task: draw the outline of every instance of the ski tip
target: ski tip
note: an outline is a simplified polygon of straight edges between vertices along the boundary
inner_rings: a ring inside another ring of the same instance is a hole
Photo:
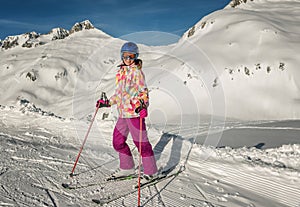
[[[101,200],[97,199],[92,199],[92,200],[94,203],[102,205],[103,203],[102,204]]]
[[[66,183],[62,183],[62,186],[66,189],[75,189],[75,187],[70,184]]]
[[[99,204],[101,202],[97,199],[92,199],[93,202]]]
[[[105,181],[112,181],[116,179],[113,177],[108,177],[103,180]]]
[[[76,173],[78,174],[72,173],[69,174],[70,178],[71,178],[75,177],[79,175],[80,174]]]

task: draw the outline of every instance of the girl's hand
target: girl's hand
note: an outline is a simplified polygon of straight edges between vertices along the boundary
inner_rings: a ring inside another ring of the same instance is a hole
[[[105,107],[109,107],[112,105],[109,104],[109,100],[107,100],[99,99],[96,104],[96,107],[99,108]]]
[[[146,118],[148,116],[147,109],[146,108],[142,108],[139,113],[140,114],[140,118]]]

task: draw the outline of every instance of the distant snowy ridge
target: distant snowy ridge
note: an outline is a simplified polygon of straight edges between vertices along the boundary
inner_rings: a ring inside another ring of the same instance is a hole
[[[277,148],[263,149],[258,149],[254,147],[249,148],[249,147],[236,148],[236,149],[229,147],[221,148],[217,149],[213,147],[207,146],[198,146],[201,150],[198,151],[200,157],[204,157],[209,156],[226,160],[235,161],[245,161],[254,164],[262,166],[269,166],[275,168],[288,168],[293,171],[300,171],[299,161],[300,149],[300,144],[288,144]]]
[[[59,39],[63,39],[68,36],[76,32],[78,32],[84,30],[94,29],[94,27],[90,21],[89,20],[85,20],[85,21],[78,23],[77,23],[72,27],[70,31],[67,30],[63,28],[55,28],[51,30],[48,34],[38,34],[35,32],[31,32],[19,35],[6,37],[5,39],[0,41],[0,47],[5,50],[19,46],[26,48],[28,48],[35,47],[39,45],[43,45],[51,41]]]
[[[230,6],[234,8],[243,3],[247,3],[247,0],[232,0],[228,6]],[[253,0],[248,0],[251,1],[255,1]]]
[[[235,8],[240,6],[241,5],[246,4],[250,2],[261,3],[259,2],[264,2],[264,0],[231,0],[231,2],[226,6],[229,7]],[[269,0],[269,2],[278,3],[283,2],[282,0]],[[292,2],[296,2],[296,4],[298,0],[286,0]]]

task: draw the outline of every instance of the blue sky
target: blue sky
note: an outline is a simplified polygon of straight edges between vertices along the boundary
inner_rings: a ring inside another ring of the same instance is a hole
[[[4,39],[7,35],[15,35],[33,31],[40,33],[48,33],[52,28],[61,27],[69,30],[76,22],[80,22],[87,19],[90,20],[95,27],[114,37],[118,37],[136,32],[149,31],[157,31],[169,33],[180,36],[187,30],[200,20],[204,16],[216,10],[224,8],[231,0],[136,0],[129,0],[125,1],[117,0],[6,0],[1,2],[0,23],[0,39]]]

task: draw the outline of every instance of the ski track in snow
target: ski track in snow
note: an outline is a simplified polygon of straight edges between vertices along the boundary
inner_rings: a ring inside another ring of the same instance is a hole
[[[218,193],[223,195],[218,197],[217,194],[211,195],[208,198],[225,202],[231,199],[244,196],[247,197],[247,194],[253,194],[256,196],[250,196],[262,201],[267,205],[268,200],[272,201],[272,206],[296,206],[299,202],[300,188],[292,182],[286,182],[286,180],[276,179],[276,175],[270,177],[273,172],[269,169],[257,169],[247,166],[234,166],[229,163],[220,163],[220,161],[205,161],[199,166],[198,162],[190,161],[190,167],[198,173],[199,177],[206,178],[208,182],[204,185],[215,188]],[[230,189],[236,192],[226,192],[226,189]],[[231,206],[239,206],[242,204],[231,204]],[[244,203],[243,206],[247,204],[249,207],[252,203]],[[214,180],[212,183],[208,180]]]
[[[131,189],[137,180],[114,182],[104,184],[102,180],[117,168],[118,162],[117,156],[110,143],[111,138],[107,135],[111,132],[113,121],[104,121],[102,125],[106,138],[101,138],[102,142],[97,141],[97,132],[93,132],[89,141],[83,152],[75,172],[78,174],[73,181],[81,185],[93,183],[98,183],[98,185],[71,190],[65,189],[60,185],[64,182],[70,182],[69,174],[79,149],[82,139],[76,136],[85,132],[89,123],[82,122],[79,126],[67,121],[62,121],[56,118],[39,115],[37,121],[33,118],[35,114],[28,114],[23,116],[23,120],[14,122],[21,112],[11,111],[0,115],[6,117],[6,121],[1,121],[0,146],[1,165],[0,170],[0,206],[96,206],[90,199],[106,196],[125,195],[105,206],[137,206],[137,191],[129,194],[123,193]],[[299,162],[300,147],[296,145],[279,149],[270,149],[262,150],[254,148],[219,148],[207,147],[195,144],[190,154],[188,153],[194,137],[208,133],[209,123],[204,123],[200,126],[186,125],[179,126],[175,124],[165,127],[163,134],[157,126],[150,126],[149,135],[155,148],[158,166],[162,168],[176,164],[185,164],[187,169],[176,177],[165,180],[153,186],[142,189],[142,206],[160,206],[164,207],[175,206],[228,206],[232,207],[245,206],[249,207],[258,206],[299,206],[300,184],[300,177]],[[224,129],[245,128],[263,128],[268,132],[279,129],[290,130],[300,130],[294,122],[288,126],[288,122],[269,122],[228,122]],[[137,150],[133,147],[133,153],[137,162]],[[276,161],[280,160],[281,164],[277,165]],[[287,166],[289,160],[292,167]],[[82,133],[77,131],[82,129]],[[291,150],[292,146],[295,151]]]

